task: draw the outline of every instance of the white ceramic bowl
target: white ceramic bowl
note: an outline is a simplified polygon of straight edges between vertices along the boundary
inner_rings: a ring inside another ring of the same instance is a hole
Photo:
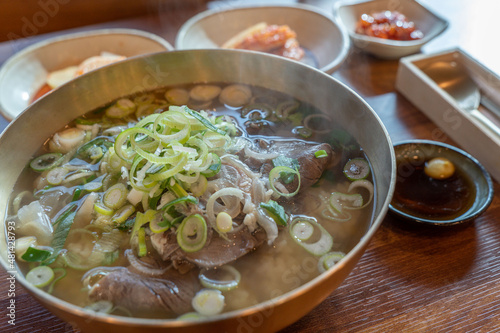
[[[68,34],[48,39],[32,45],[15,54],[6,61],[0,70],[0,111],[5,118],[12,120],[28,107],[36,92],[45,84],[47,75],[49,72],[78,64],[89,57],[98,55],[104,51],[128,57],[150,53],[173,50],[173,48],[167,41],[156,35],[147,32],[131,29],[104,29]]]
[[[349,34],[354,45],[359,48],[378,57],[388,59],[396,59],[411,54],[419,52],[422,46],[443,32],[448,27],[448,22],[444,19],[435,14],[415,0],[372,0],[374,1],[352,2],[339,2],[334,5],[334,16],[346,29]],[[390,40],[363,35],[355,33],[356,25],[362,14],[369,14],[388,10],[393,11],[398,11],[406,16],[409,20],[414,22],[417,29],[423,32],[424,37],[418,40],[406,41]]]
[[[177,36],[175,44],[175,49],[199,49],[218,48],[228,40],[240,32],[258,23],[263,22],[270,24],[287,25],[297,33],[297,39],[302,47],[309,51],[316,63],[312,66],[331,74],[340,66],[347,56],[350,44],[347,32],[332,18],[314,7],[305,5],[283,6],[271,6],[233,7],[222,9],[216,9],[203,12],[189,19],[181,28]]]

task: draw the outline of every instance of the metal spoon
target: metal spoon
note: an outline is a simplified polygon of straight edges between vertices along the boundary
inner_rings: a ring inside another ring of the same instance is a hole
[[[434,63],[422,70],[432,79],[446,92],[452,97],[453,97],[460,108],[467,112],[493,133],[499,137],[500,137],[500,128],[488,118],[480,112],[478,110],[481,98],[481,94],[476,84],[467,74],[466,70],[457,63],[453,62],[438,61]]]

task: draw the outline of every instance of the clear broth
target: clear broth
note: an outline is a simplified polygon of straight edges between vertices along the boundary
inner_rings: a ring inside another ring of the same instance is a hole
[[[317,184],[307,189],[301,195],[301,202],[290,204],[301,212],[291,216],[307,215],[317,220],[334,237],[333,251],[349,252],[356,244],[369,227],[372,217],[373,204],[361,210],[351,210],[352,219],[346,222],[330,221],[322,215],[328,196],[334,191],[346,193],[350,182],[342,174],[343,165],[351,158],[365,157],[361,148],[351,136],[333,121],[320,133],[314,133],[306,139],[293,130],[295,126],[285,122],[249,116],[250,112],[243,116],[241,111],[246,107],[238,108],[229,107],[216,100],[206,105],[197,105],[192,101],[190,107],[194,109],[202,108],[216,115],[227,115],[233,118],[240,135],[255,141],[262,140],[272,143],[279,140],[299,139],[309,141],[330,143],[337,154],[341,155],[340,162],[334,167],[326,172]],[[235,290],[224,292],[226,304],[224,312],[248,307],[270,299],[292,290],[318,276],[318,258],[310,254],[293,241],[287,230],[282,230],[272,246],[264,244],[255,251],[237,260],[232,265],[239,270],[242,276],[240,285]],[[67,276],[55,285],[53,295],[68,302],[83,307],[90,304],[86,291],[82,291],[82,281],[85,271],[69,269]],[[285,94],[252,85],[253,109],[267,105],[274,109],[280,102],[294,100]],[[26,190],[33,191],[32,185],[39,175],[28,168],[23,172],[14,191],[14,195]],[[129,246],[127,233],[123,233],[123,240],[119,257],[111,266],[128,266],[124,253]],[[301,104],[297,110],[306,116],[312,114],[323,114],[310,104],[297,101]],[[144,312],[128,309],[133,317],[164,318],[161,312]],[[164,99],[164,93],[168,88],[146,93],[165,104],[158,109],[166,108],[168,104]],[[100,118],[106,106],[97,110],[93,110],[79,119],[90,120]],[[29,270],[29,265],[18,261],[19,268],[25,275]],[[116,125],[125,124],[133,119],[112,120]],[[174,88],[190,89],[195,85],[186,85]],[[39,154],[47,152],[47,146],[42,146]],[[52,220],[56,214],[51,214]],[[83,198],[78,202],[81,205]]]

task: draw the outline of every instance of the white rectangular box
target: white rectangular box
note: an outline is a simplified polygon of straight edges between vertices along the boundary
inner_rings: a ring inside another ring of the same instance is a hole
[[[456,101],[428,76],[422,71],[428,66],[437,61],[456,62],[461,64],[480,89],[482,95],[489,99],[488,110],[500,109],[500,78],[460,49],[455,49],[435,54],[421,54],[400,58],[396,82],[396,89],[425,114],[453,140],[459,144],[463,149],[479,160],[497,182],[500,182],[500,137],[492,132],[465,110],[460,108]],[[500,127],[500,120],[481,106],[478,110]]]

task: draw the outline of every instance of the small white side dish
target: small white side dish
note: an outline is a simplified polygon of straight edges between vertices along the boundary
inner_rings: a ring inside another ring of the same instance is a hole
[[[175,49],[187,49],[219,48],[228,40],[240,32],[262,21],[268,24],[287,25],[297,33],[297,39],[302,47],[311,53],[317,62],[312,66],[331,74],[342,64],[348,53],[350,42],[346,31],[331,17],[326,15],[315,7],[297,4],[293,6],[269,6],[233,7],[222,9],[209,10],[201,13],[188,20],[181,28],[176,38]]]
[[[354,45],[359,48],[380,58],[389,59],[397,59],[404,56],[419,52],[422,46],[443,32],[448,27],[448,22],[425,7],[417,1],[413,0],[400,0],[396,1],[388,0],[375,0],[371,1],[354,2],[350,1],[337,2],[334,7],[334,16],[346,29]],[[422,39],[407,41],[392,40],[362,35],[355,32],[357,23],[362,14],[370,14],[387,10],[394,11],[398,11],[406,16],[409,20],[414,22],[417,29],[423,32],[424,36]]]
[[[98,55],[102,52],[108,52],[127,57],[150,53],[173,50],[173,48],[167,41],[156,35],[143,31],[131,29],[100,29],[63,35],[38,42],[16,53],[5,62],[0,70],[0,113],[9,120],[13,119],[29,106],[30,102],[39,89],[44,85],[49,72],[78,64],[89,57]]]

